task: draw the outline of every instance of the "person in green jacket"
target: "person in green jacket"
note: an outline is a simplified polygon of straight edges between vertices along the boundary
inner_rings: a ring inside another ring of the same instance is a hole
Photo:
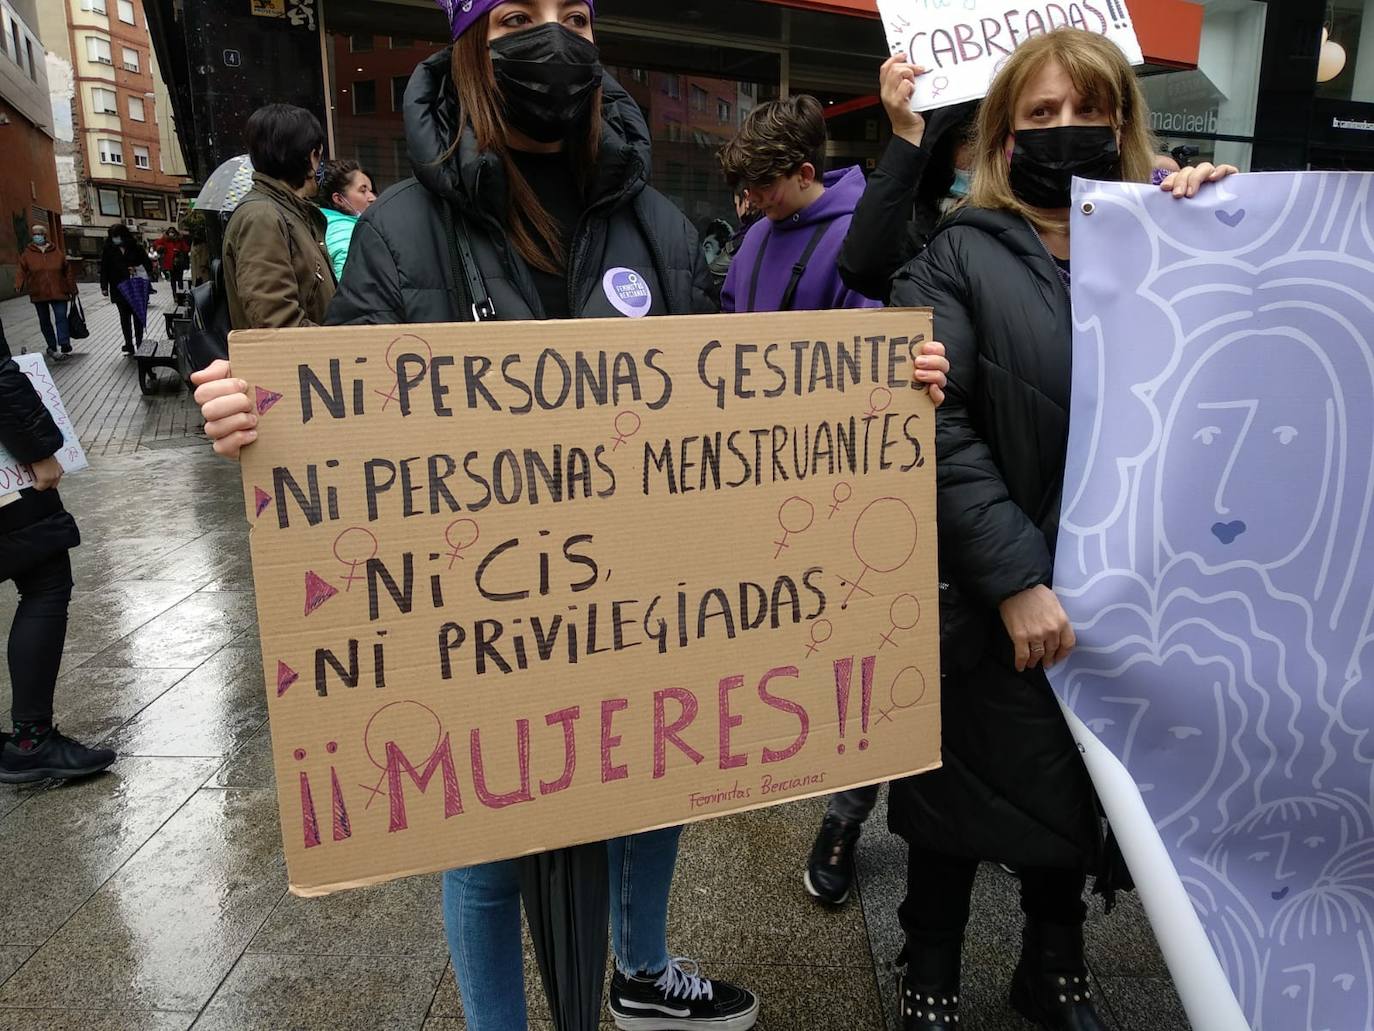
[[[354,229],[360,216],[377,198],[371,176],[350,158],[328,161],[322,168],[322,176],[318,197],[327,222],[325,242],[333,267],[336,279],[341,280]]]

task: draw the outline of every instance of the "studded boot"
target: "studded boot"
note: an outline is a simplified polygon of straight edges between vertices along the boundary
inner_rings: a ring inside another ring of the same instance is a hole
[[[902,1031],[949,1031],[960,1026],[959,1008],[961,951],[963,942],[959,941],[934,946],[913,944],[909,940],[905,950],[908,965],[899,981],[899,1000]]]
[[[1056,924],[1028,919],[1023,935],[1023,949],[1012,983],[1011,1005],[1019,1013],[1044,1031],[1108,1031],[1095,1011],[1084,954],[1082,926]]]

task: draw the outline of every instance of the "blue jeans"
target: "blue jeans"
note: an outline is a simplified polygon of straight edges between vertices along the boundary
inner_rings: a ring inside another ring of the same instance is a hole
[[[33,301],[41,331],[49,351],[56,351],[59,347],[64,351],[70,350],[70,339],[68,325],[68,303],[65,299],[54,301]]]
[[[505,861],[447,871],[443,880],[443,909],[452,960],[469,1031],[528,1031],[522,954],[519,877],[517,861]],[[668,899],[682,828],[673,828],[607,841],[610,881],[612,945],[618,969],[627,974],[662,972],[670,961],[666,941]]]

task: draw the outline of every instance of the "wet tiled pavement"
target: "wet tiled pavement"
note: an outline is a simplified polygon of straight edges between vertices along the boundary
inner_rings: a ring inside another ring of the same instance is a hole
[[[425,877],[323,899],[301,900],[286,893],[246,535],[235,466],[216,460],[200,435],[189,399],[170,384],[154,399],[140,397],[130,362],[120,357],[113,310],[87,287],[87,313],[94,331],[81,356],[54,369],[92,458],[92,469],[63,481],[63,496],[83,528],[84,544],[72,554],[77,591],[57,701],[57,721],[72,735],[108,743],[122,756],[108,775],[85,783],[0,788],[0,1031],[150,1031],[327,1028],[459,1031],[465,1026],[443,938],[437,877]],[[837,912],[814,907],[803,895],[799,877],[822,806],[808,802],[692,826],[686,830],[671,907],[671,948],[701,960],[708,972],[749,984],[762,994],[764,1031],[882,1031],[895,1026],[892,961],[900,944],[894,913],[905,879],[905,850],[876,812],[860,846],[860,900]],[[1121,1029],[1164,1031],[1188,1027],[1137,901],[1127,897],[1109,918],[1095,905],[1089,928],[1089,956]],[[965,1029],[1027,1031],[1004,1000],[1017,949],[1016,882],[994,867],[980,875],[965,960]],[[12,348],[41,349],[26,301],[0,304]],[[538,1031],[551,1027],[532,971],[531,1014]],[[0,621],[8,627],[15,593],[0,586]],[[9,711],[9,673],[0,670],[0,713]]]

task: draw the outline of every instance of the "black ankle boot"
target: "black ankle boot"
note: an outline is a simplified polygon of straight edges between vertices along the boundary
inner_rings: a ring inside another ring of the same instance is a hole
[[[1055,924],[1028,919],[1023,935],[1022,953],[1013,980],[1010,1005],[1021,1015],[1045,1031],[1108,1031],[1095,1011],[1084,954],[1082,926]]]
[[[959,1026],[960,969],[962,941],[935,946],[907,943],[905,950],[906,968],[898,983],[901,1024],[902,1031],[948,1031]]]

